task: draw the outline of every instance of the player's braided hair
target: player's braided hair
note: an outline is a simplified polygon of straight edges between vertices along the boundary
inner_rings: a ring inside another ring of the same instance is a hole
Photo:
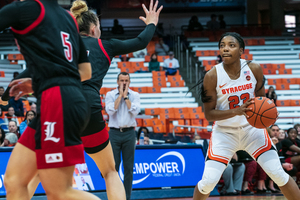
[[[87,34],[89,34],[91,24],[97,25],[98,19],[98,17],[93,12],[89,11],[88,7],[85,1],[81,0],[78,0],[74,1],[70,10],[73,15],[76,19],[79,27],[79,32]]]

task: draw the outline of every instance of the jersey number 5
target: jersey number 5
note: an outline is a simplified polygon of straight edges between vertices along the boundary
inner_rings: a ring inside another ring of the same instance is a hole
[[[228,99],[229,103],[230,102],[229,104],[229,108],[232,109],[240,107],[239,105],[238,105],[240,101],[243,101],[243,105],[250,97],[250,94],[248,93],[243,93],[240,97],[236,96],[230,96]]]
[[[69,40],[70,35],[68,33],[64,32],[61,31],[61,34],[62,44],[64,48],[64,52],[66,59],[70,62],[72,62],[73,61],[72,46],[71,42]]]

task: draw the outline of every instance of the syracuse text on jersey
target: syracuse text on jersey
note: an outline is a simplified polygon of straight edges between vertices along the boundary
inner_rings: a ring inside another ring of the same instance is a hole
[[[228,94],[241,91],[245,90],[249,90],[249,89],[253,88],[252,83],[247,83],[249,84],[246,84],[238,86],[228,88],[224,89],[222,89],[222,94]]]

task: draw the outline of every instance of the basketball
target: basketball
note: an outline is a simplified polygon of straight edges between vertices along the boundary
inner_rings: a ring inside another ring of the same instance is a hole
[[[257,128],[265,128],[275,123],[276,120],[278,115],[277,109],[273,101],[265,97],[256,97],[253,104],[249,105],[248,108],[252,108],[252,110],[248,111],[246,111],[246,114],[250,117],[247,119],[250,125]]]

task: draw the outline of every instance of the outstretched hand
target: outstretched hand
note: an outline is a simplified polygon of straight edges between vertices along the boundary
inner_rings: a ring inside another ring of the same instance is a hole
[[[154,23],[155,25],[156,26],[158,22],[159,16],[160,13],[163,8],[163,6],[160,6],[158,10],[157,11],[158,2],[157,0],[154,6],[153,5],[153,0],[150,1],[149,11],[143,3],[142,5],[143,9],[146,15],[146,17],[140,16],[139,19],[140,19],[147,25],[151,23]]]
[[[10,96],[15,96],[15,100],[17,100],[23,96],[28,94],[33,93],[32,86],[32,79],[30,78],[23,78],[21,79],[17,79],[13,81],[9,84],[9,87],[11,87],[10,92]]]

